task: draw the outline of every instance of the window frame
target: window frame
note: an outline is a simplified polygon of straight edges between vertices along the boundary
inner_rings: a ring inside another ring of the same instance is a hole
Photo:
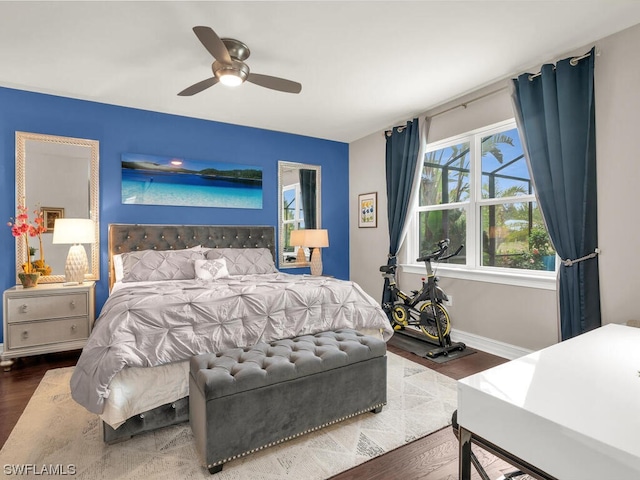
[[[304,228],[304,218],[302,218],[300,214],[302,201],[302,195],[300,183],[299,182],[287,185],[282,187],[282,198],[285,199],[285,192],[292,191],[294,192],[294,200],[296,207],[293,211],[294,212],[293,219],[289,220],[286,219],[284,200],[280,206],[282,222],[282,228],[286,229],[287,225],[291,225],[293,226],[292,230],[296,230]],[[299,249],[304,247],[297,246],[293,246],[293,253],[297,255]],[[290,238],[285,239],[285,243],[290,243]],[[282,248],[283,253],[285,253],[285,245]],[[308,255],[306,247],[304,252]]]
[[[468,200],[460,202],[425,206],[419,206],[419,181],[415,181],[414,192],[415,200],[411,208],[404,251],[404,261],[402,265],[404,272],[424,275],[425,267],[414,260],[420,256],[419,245],[418,219],[421,212],[446,210],[456,208],[464,208],[466,217],[466,241],[472,245],[466,247],[466,265],[442,263],[437,265],[438,273],[451,278],[530,287],[551,290],[557,290],[557,273],[560,261],[556,254],[556,267],[554,271],[531,270],[480,265],[482,256],[481,227],[481,207],[518,203],[538,203],[535,194],[493,198],[482,198],[482,174],[477,170],[482,168],[482,158],[477,158],[481,148],[482,138],[516,128],[517,126],[514,118],[507,120],[424,145],[422,152],[423,158],[427,153],[469,141],[470,149],[469,156],[469,187],[470,191]],[[456,244],[451,248],[457,248]]]

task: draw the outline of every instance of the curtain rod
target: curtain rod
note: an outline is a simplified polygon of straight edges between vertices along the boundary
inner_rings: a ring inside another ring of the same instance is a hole
[[[460,104],[456,105],[426,118],[430,119],[438,116],[458,108],[461,107],[467,108],[467,105],[487,97],[508,89],[510,87],[503,87],[490,92],[489,92]],[[390,129],[385,131],[384,135],[388,137],[392,132],[392,130],[397,128],[400,133],[407,125],[399,125],[393,127]]]
[[[426,118],[431,119],[440,115],[444,114],[461,107],[466,109],[469,104],[508,89],[510,87],[505,86],[472,99],[441,111]],[[579,61],[590,56],[592,52],[588,52],[585,54],[580,56],[572,57],[569,62],[571,66],[577,66]],[[401,132],[407,125],[400,125],[393,128],[384,132],[384,136],[389,136],[394,128],[397,128]],[[529,81],[542,74],[541,72],[529,76]],[[600,52],[596,51],[596,56],[600,56]]]
[[[462,107],[466,109],[468,105],[475,102],[505,90],[506,90],[510,87],[503,87],[484,94],[459,104],[446,109],[440,112],[434,114],[426,118],[431,119],[438,116],[456,109]]]
[[[586,54],[580,56],[572,57],[568,63],[572,66],[577,66],[579,61],[585,58],[588,58],[591,54],[591,52],[587,52]],[[530,81],[537,77],[541,75],[541,72],[538,72],[538,73],[530,75],[528,77]],[[596,56],[599,56],[599,52],[596,52]],[[555,66],[554,64],[554,68],[555,70]]]
[[[400,132],[401,132],[408,126],[404,125],[397,125],[388,130],[386,130],[384,131],[384,135],[388,137],[389,136],[392,134],[393,129],[397,129],[399,133]]]

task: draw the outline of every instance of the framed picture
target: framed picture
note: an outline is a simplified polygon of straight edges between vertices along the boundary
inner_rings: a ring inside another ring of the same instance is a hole
[[[44,225],[47,229],[46,233],[53,233],[54,229],[55,220],[58,218],[64,218],[64,208],[42,207],[41,209],[43,213],[43,219]]]
[[[209,161],[143,154],[123,153],[121,157],[121,204],[158,205],[258,209],[263,209],[262,167],[217,161]]]
[[[363,228],[377,228],[377,192],[361,194],[358,197],[358,227]]]

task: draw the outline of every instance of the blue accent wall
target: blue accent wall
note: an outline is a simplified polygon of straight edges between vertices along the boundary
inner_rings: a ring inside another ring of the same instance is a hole
[[[15,132],[20,131],[98,140],[100,144],[100,166],[101,278],[96,288],[97,314],[108,296],[107,232],[109,223],[256,225],[278,225],[277,161],[281,160],[319,165],[322,169],[322,226],[329,231],[330,247],[323,250],[324,272],[342,279],[349,279],[348,144],[315,138],[98,103],[4,88],[0,88],[0,218],[4,225],[15,214]],[[121,204],[121,154],[128,152],[173,156],[260,166],[263,170],[263,209],[250,209],[130,205]],[[8,228],[0,232],[0,285],[3,291],[15,284],[15,242]],[[308,273],[308,269],[282,270],[291,273]]]

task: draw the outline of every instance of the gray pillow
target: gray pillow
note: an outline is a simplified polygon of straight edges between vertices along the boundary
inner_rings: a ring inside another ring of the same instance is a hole
[[[144,250],[140,251],[130,252],[122,254],[123,272],[123,282],[151,281],[178,280],[195,279],[195,268],[194,264],[195,260],[204,258],[203,252],[192,250],[174,250],[166,251]]]
[[[206,258],[212,260],[221,258],[225,259],[227,268],[230,275],[259,274],[277,273],[278,271],[275,266],[272,254],[270,250],[266,248],[212,248],[206,252]]]

